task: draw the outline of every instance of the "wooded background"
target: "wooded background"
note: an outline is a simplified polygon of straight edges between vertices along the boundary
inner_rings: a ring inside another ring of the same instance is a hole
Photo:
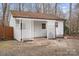
[[[9,17],[11,9],[12,10],[23,11],[27,11],[34,12],[43,13],[47,14],[52,15],[52,14],[62,18],[65,19],[64,27],[65,26],[64,28],[66,29],[64,29],[65,35],[70,35],[79,34],[79,4],[77,3],[0,3],[0,26],[1,24],[4,28],[4,36],[5,34],[5,26],[9,26],[10,17]]]

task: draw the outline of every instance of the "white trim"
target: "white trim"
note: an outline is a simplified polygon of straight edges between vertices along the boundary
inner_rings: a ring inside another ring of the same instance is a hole
[[[40,21],[50,21],[45,19],[40,19],[36,20],[38,19],[28,18],[14,18],[17,19],[21,19],[19,20],[23,19],[22,20],[28,19],[29,20]]]

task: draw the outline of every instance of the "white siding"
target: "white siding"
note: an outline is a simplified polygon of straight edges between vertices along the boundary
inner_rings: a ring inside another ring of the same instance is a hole
[[[21,37],[21,32],[20,31],[16,26],[16,20],[15,22],[16,19],[12,17],[14,16],[10,15],[11,17],[10,16],[10,21],[9,25],[12,27],[13,27],[14,33],[14,39],[18,40],[19,42]]]
[[[48,40],[50,38],[55,38],[55,33],[56,35],[55,30],[55,20],[49,20],[47,23],[47,36]]]
[[[49,20],[43,20],[43,21],[39,19],[35,19],[21,18],[16,18],[20,21],[18,27],[16,25],[16,19],[12,17],[12,16],[11,14],[10,23],[10,27],[11,25],[14,29],[14,38],[18,40],[19,41],[21,41],[21,27],[20,29],[21,25],[21,21],[22,19],[22,23],[25,24],[25,28],[23,29],[22,30],[22,39],[27,40],[28,38],[39,37],[46,37],[47,36],[49,38],[55,38],[55,34],[57,38],[58,37],[62,37],[63,35],[63,21]],[[42,29],[42,23],[46,23],[47,24],[46,28],[48,29]],[[55,22],[58,22],[58,26],[56,29],[55,25]],[[31,40],[33,40],[32,38]],[[38,21],[37,22],[37,20],[38,20]]]
[[[22,29],[22,39],[27,40],[27,37],[28,39],[33,37],[33,23],[32,22],[34,21],[28,20],[22,20],[22,23],[25,23],[25,29]]]
[[[10,20],[9,25],[12,27],[16,26],[15,25],[15,20],[11,14],[10,15]]]
[[[46,23],[46,21],[34,21],[34,37],[46,37],[47,35],[47,30],[46,29],[42,29],[42,23]]]
[[[58,22],[58,27],[56,27],[56,37],[63,37],[64,31],[64,26],[63,22],[65,21],[55,21]]]

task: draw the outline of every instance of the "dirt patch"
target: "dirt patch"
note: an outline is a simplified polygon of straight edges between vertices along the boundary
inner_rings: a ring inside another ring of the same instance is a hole
[[[24,42],[20,42],[12,40],[8,41],[1,41],[0,44],[0,55],[13,56],[46,56],[61,55],[79,55],[79,40],[78,40],[74,39],[76,40],[70,39],[72,40],[68,39],[67,40],[63,39],[57,39],[55,40],[51,39],[53,40],[42,39],[44,40],[40,39],[41,40],[35,39],[34,41]]]
[[[72,36],[64,36],[65,39],[79,39],[79,35],[74,35]]]

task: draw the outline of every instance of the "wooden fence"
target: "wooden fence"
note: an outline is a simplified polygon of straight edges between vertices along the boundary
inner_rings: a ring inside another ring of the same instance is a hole
[[[4,31],[4,27],[0,25],[0,40],[2,40],[4,36],[4,32],[5,33],[5,40],[12,40],[14,36],[13,37],[14,32],[13,34],[13,28],[11,27],[5,26],[5,31]]]

